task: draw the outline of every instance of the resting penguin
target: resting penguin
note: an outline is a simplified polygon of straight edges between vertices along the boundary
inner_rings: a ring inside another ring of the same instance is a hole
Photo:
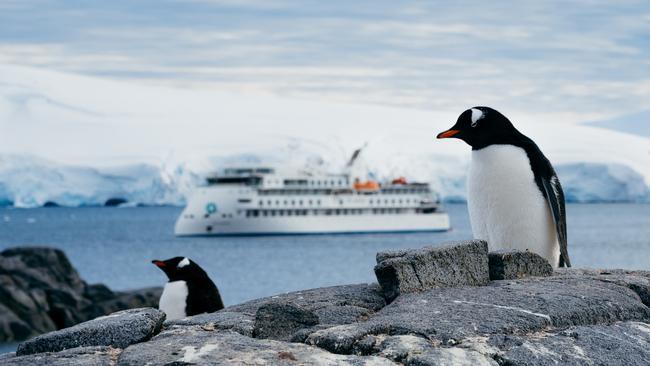
[[[462,112],[453,128],[438,134],[437,138],[459,138],[472,147],[472,152],[468,182],[468,208],[474,238],[486,240],[491,250],[504,249],[529,250],[547,259],[553,267],[571,266],[567,248],[567,236],[564,194],[558,178],[551,164],[534,142],[518,131],[506,117],[494,109],[486,107],[475,107]]]
[[[167,320],[178,319],[197,314],[214,312],[224,308],[223,303],[218,290],[216,286],[208,276],[204,270],[191,260],[185,257],[175,257],[164,261],[154,260],[151,262],[161,269],[166,274],[169,279],[165,286],[159,302],[159,309],[166,313]]]

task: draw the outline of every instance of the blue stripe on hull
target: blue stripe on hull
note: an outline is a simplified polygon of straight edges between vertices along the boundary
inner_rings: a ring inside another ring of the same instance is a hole
[[[352,235],[375,234],[400,234],[411,233],[444,232],[451,230],[451,228],[447,229],[433,229],[411,230],[399,230],[377,231],[360,231],[338,232],[310,232],[306,233],[286,232],[251,233],[227,233],[195,234],[175,235],[179,237],[243,237],[248,236],[252,237],[263,236],[297,236],[320,235]]]

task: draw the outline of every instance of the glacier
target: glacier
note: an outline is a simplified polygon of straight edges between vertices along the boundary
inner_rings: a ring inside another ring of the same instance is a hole
[[[334,172],[340,171],[353,150],[365,144],[362,169],[384,180],[405,175],[409,180],[430,182],[446,201],[463,202],[466,197],[465,179],[470,155],[470,148],[459,141],[437,141],[434,134],[451,127],[459,112],[473,105],[458,105],[455,111],[430,111],[371,105],[362,105],[220,90],[163,87],[128,81],[110,80],[0,63],[0,205],[17,207],[103,205],[110,199],[124,200],[130,204],[159,205],[182,205],[191,190],[203,182],[206,175],[225,166],[259,164]],[[597,119],[593,116],[557,114],[532,114],[502,106],[495,106],[511,118],[518,129],[535,140],[556,168],[569,200],[575,202],[650,202],[650,137],[634,130],[579,122]]]
[[[176,166],[170,171],[167,167],[144,164],[137,164],[106,168],[99,168],[61,165],[41,158],[22,156],[0,156],[0,205],[26,208],[50,205],[65,206],[103,206],[111,199],[123,200],[126,206],[141,205],[183,205],[193,188],[204,183],[205,172],[190,171],[183,165]],[[559,165],[557,171],[564,188],[568,202],[592,203],[597,202],[650,202],[650,192],[642,176],[626,166],[617,164],[576,163]],[[446,202],[465,202],[466,196],[465,175],[432,176],[428,179]],[[265,158],[248,155],[212,159],[222,163],[214,166],[264,164]],[[371,170],[367,172],[384,179],[391,177]],[[412,173],[416,175],[418,167]]]

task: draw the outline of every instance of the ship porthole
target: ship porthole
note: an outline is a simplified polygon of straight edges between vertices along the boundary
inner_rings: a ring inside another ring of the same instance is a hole
[[[207,226],[206,229],[207,232],[211,232],[212,230],[212,226]]]

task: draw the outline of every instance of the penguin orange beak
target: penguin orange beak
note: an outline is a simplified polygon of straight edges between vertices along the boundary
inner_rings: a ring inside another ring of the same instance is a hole
[[[452,137],[460,132],[460,130],[459,130],[449,129],[451,130],[444,131],[437,135],[437,138],[440,139],[448,138]]]
[[[162,261],[157,260],[153,260],[152,263],[158,267],[160,267],[161,268],[166,266],[166,264]]]

